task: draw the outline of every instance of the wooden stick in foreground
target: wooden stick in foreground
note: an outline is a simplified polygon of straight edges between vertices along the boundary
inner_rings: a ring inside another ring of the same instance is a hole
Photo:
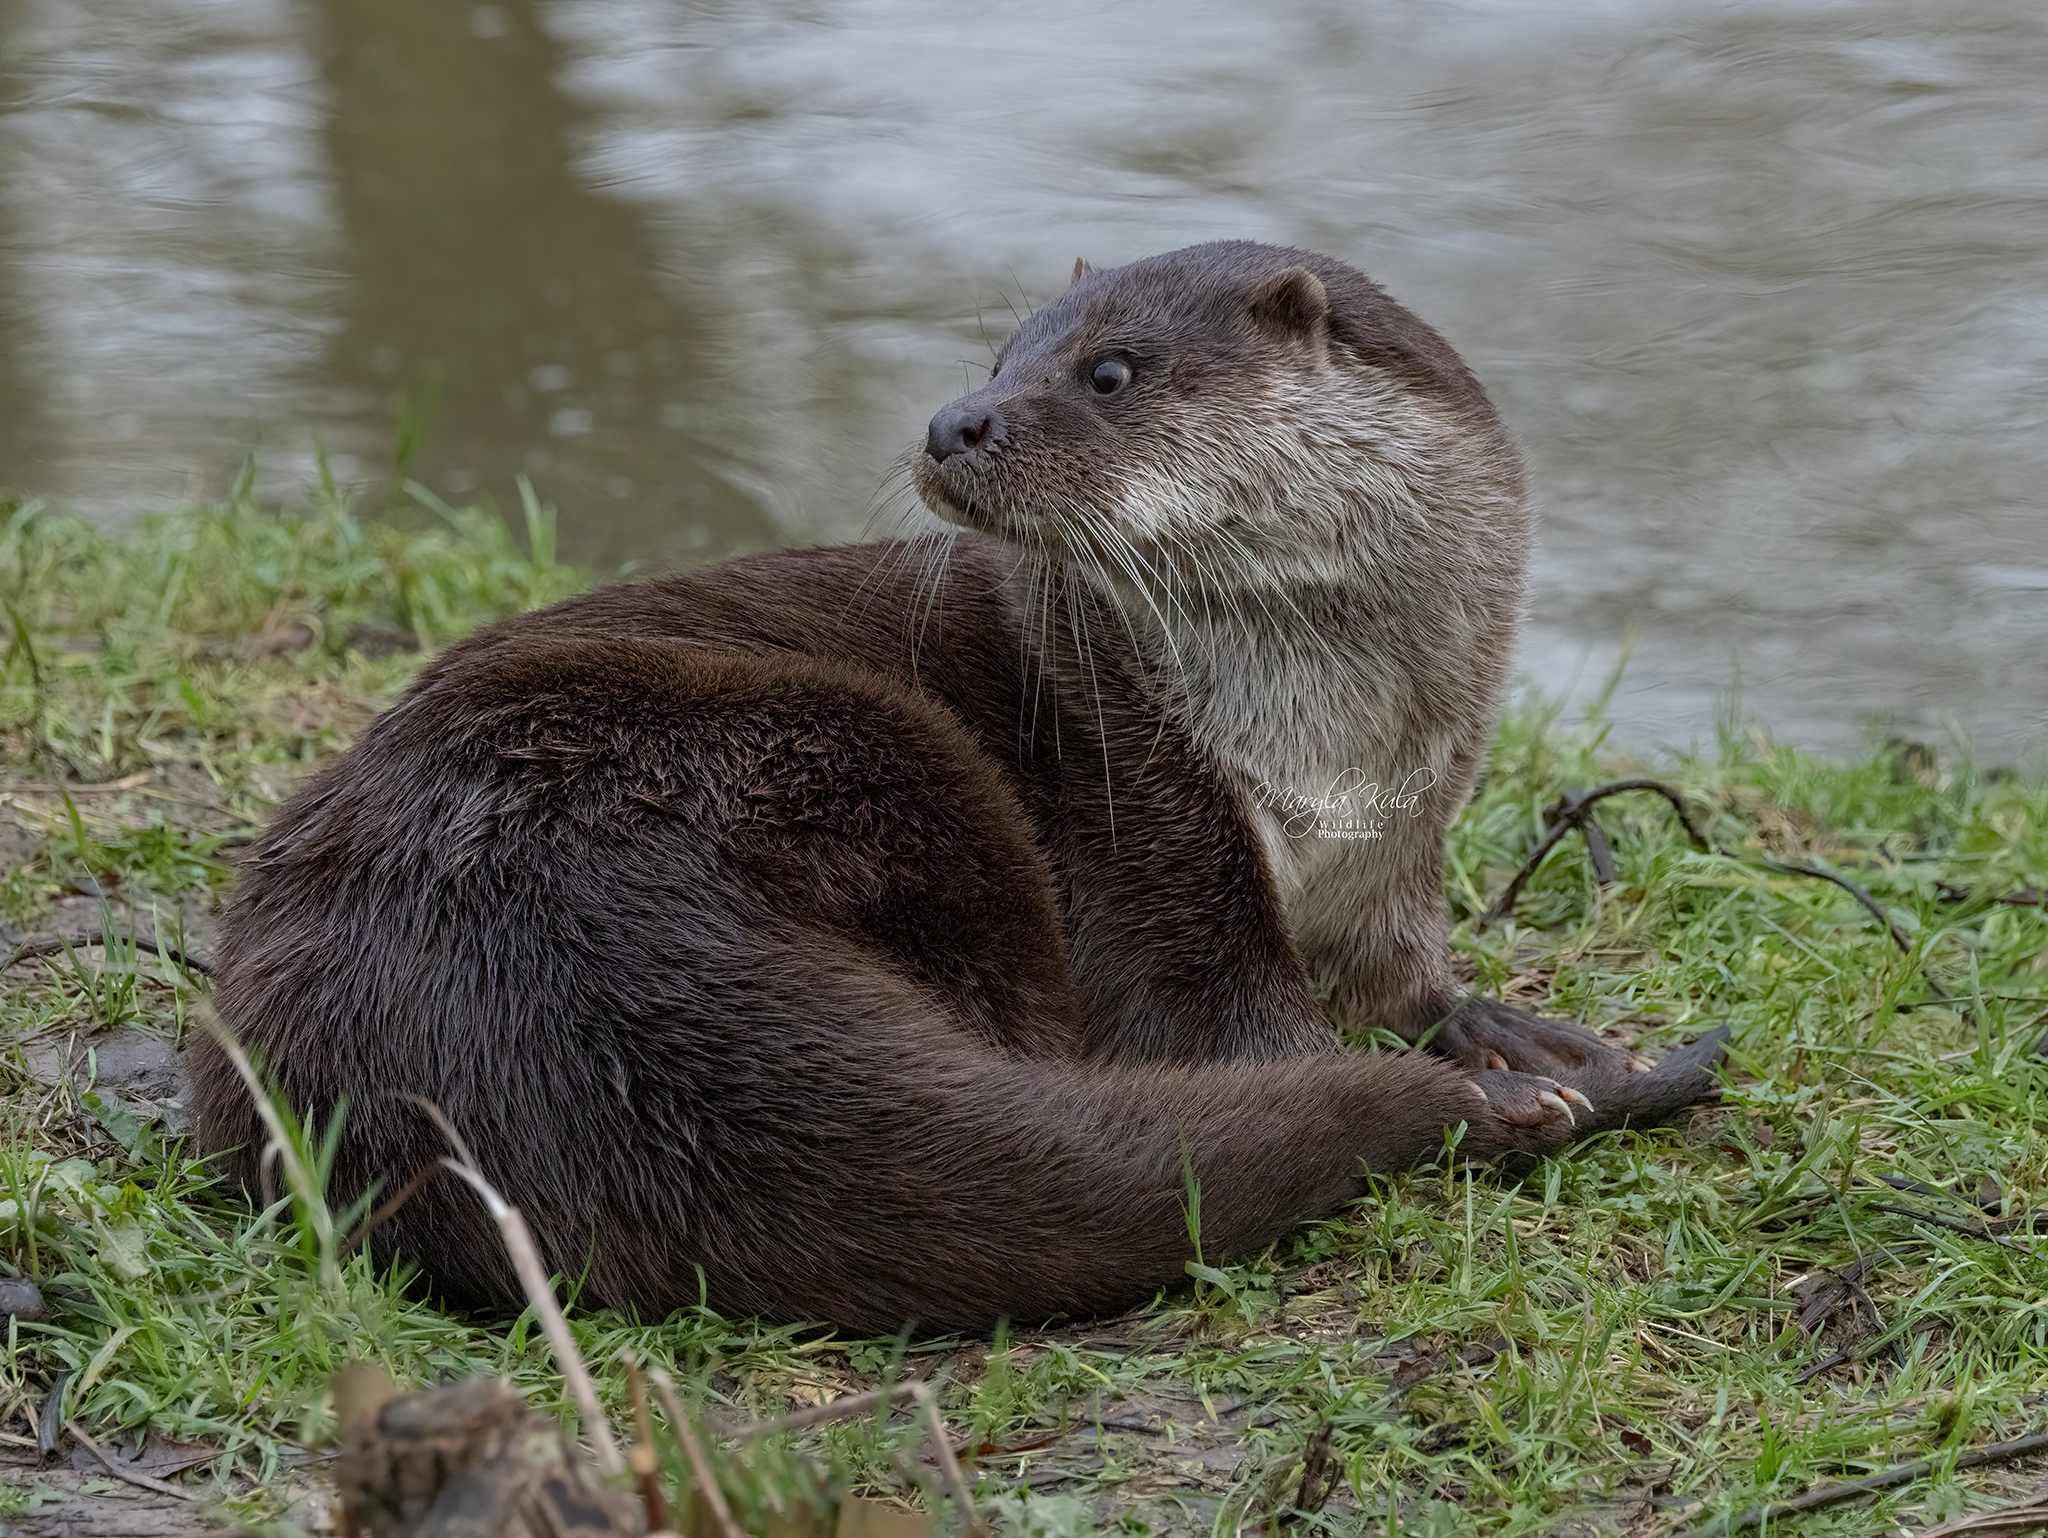
[[[981,1522],[974,1503],[973,1494],[954,1451],[930,1388],[921,1381],[909,1385],[910,1391],[925,1412],[935,1457],[948,1487],[961,1507],[966,1520],[968,1533],[984,1533],[986,1529]]]
[[[2048,1527],[2048,1502],[2030,1502],[1995,1510],[1973,1514],[1936,1528],[1925,1530],[1918,1538],[1954,1538],[1963,1534],[2019,1533],[2038,1531]]]
[[[703,1449],[693,1431],[689,1417],[684,1412],[672,1380],[665,1370],[650,1366],[648,1373],[690,1465],[695,1489],[702,1493],[705,1503],[725,1538],[745,1538],[713,1476]]]
[[[659,1533],[669,1528],[666,1506],[659,1482],[651,1414],[649,1409],[644,1378],[634,1353],[629,1349],[621,1352],[620,1358],[626,1375],[635,1422],[635,1440],[630,1452],[630,1462],[645,1510],[649,1534]]]

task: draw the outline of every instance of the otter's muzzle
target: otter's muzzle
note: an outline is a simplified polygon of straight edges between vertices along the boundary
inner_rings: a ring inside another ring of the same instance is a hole
[[[1006,439],[1006,425],[1000,411],[980,398],[980,391],[945,406],[930,420],[925,451],[933,461],[942,463],[951,457]]]

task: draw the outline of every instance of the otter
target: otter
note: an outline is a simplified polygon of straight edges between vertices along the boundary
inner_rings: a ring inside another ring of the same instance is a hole
[[[790,551],[591,592],[459,641],[280,811],[246,856],[221,930],[214,1008],[301,1115],[339,1130],[330,1180],[337,1200],[396,1189],[447,1151],[422,1099],[443,1112],[585,1302],[658,1317],[687,1304],[867,1333],[964,1331],[1117,1311],[1184,1276],[1193,1181],[1206,1257],[1244,1255],[1361,1197],[1373,1171],[1549,1152],[1593,1131],[1660,1118],[1714,1091],[1717,1036],[1648,1065],[1583,1029],[1466,995],[1448,960],[1444,831],[1473,786],[1505,683],[1530,536],[1520,461],[1484,391],[1449,345],[1351,265],[1305,251],[1226,241],[1076,274],[1002,344],[986,384],[936,414],[911,472],[922,501],[959,532],[888,543]],[[428,1181],[371,1239],[458,1306],[515,1303],[518,1285],[481,1205],[459,1181]],[[200,1138],[245,1183],[258,1178],[264,1133],[223,1050],[203,1039],[192,1050]],[[1331,1022],[1381,1024],[1424,1051],[1350,1050]]]

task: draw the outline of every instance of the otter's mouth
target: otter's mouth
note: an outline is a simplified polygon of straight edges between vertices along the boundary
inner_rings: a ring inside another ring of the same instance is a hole
[[[949,523],[1007,538],[1015,538],[1013,517],[988,505],[986,499],[977,497],[973,488],[961,483],[966,477],[920,454],[913,467],[913,486],[925,505],[935,516]]]

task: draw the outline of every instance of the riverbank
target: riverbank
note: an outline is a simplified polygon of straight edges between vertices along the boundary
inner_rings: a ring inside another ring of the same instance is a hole
[[[1304,1502],[1295,1531],[1380,1529],[1391,1494],[1404,1532],[1650,1532],[1864,1472],[2048,1427],[2048,1252],[2023,1215],[2048,1203],[2048,977],[2048,785],[1902,744],[1838,765],[1732,732],[1708,755],[1648,765],[1524,709],[1504,725],[1483,792],[1456,829],[1449,877],[1477,987],[1661,1051],[1713,1020],[1733,1023],[1730,1096],[1677,1129],[1608,1137],[1523,1177],[1419,1175],[1387,1182],[1378,1199],[1107,1325],[910,1348],[989,1496],[1036,1530],[1227,1531]],[[93,1481],[41,1471],[37,1423],[70,1453],[67,1421],[104,1446],[172,1449],[150,1465],[246,1521],[322,1520],[308,1453],[332,1435],[328,1377],[365,1356],[406,1384],[503,1371],[551,1410],[566,1404],[540,1332],[455,1318],[417,1301],[284,1209],[255,1217],[182,1156],[175,1051],[203,1007],[210,926],[238,850],[275,804],[397,693],[435,645],[584,583],[554,560],[548,510],[528,502],[517,534],[490,513],[430,506],[408,525],[359,519],[331,492],[288,519],[241,496],[110,535],[32,506],[0,504],[0,918],[14,963],[0,980],[0,1278],[34,1282],[47,1317],[15,1320],[0,1377],[0,1518],[34,1531]],[[762,1416],[874,1385],[901,1349],[685,1314],[654,1327],[571,1313],[611,1414],[625,1416],[619,1349],[666,1366],[721,1413]],[[1585,838],[1565,837],[1525,883],[1509,919],[1483,924],[1564,792],[1649,773],[1679,793],[1707,848],[1699,850],[1656,793],[1617,794],[1598,808],[1614,878],[1604,884]],[[1799,1532],[1871,1532],[1881,1520],[1920,1526],[2039,1485],[2039,1464],[1983,1467],[1809,1519]],[[805,1434],[796,1446],[846,1488],[892,1500],[920,1481],[919,1427],[909,1419]]]

